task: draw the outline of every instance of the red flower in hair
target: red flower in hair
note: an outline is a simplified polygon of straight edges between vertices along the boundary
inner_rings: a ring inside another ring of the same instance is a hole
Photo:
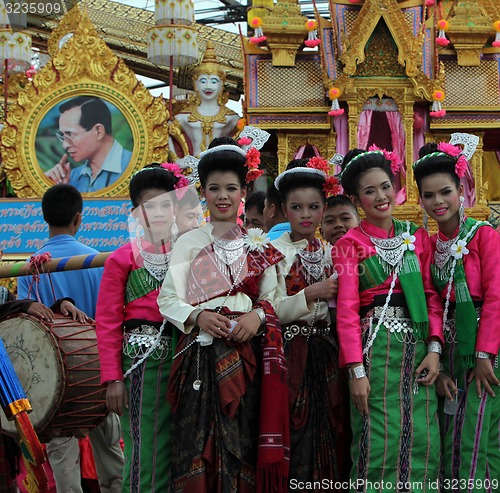
[[[247,172],[246,179],[247,183],[248,183],[255,180],[264,174],[264,172],[263,170],[254,168],[255,169],[251,169]]]
[[[259,167],[260,161],[260,154],[259,150],[254,147],[250,147],[252,148],[249,148],[246,154],[246,165],[249,169],[250,170],[256,169]]]
[[[326,174],[330,173],[329,172],[329,165],[327,160],[321,157],[316,156],[311,158],[310,158],[307,163],[307,167],[316,169],[322,171]]]
[[[326,180],[323,190],[326,196],[339,195],[341,192],[341,188],[339,184],[339,180],[335,177],[333,176],[329,176]]]

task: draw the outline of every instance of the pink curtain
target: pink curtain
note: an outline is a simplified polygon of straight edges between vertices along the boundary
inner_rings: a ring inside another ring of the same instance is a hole
[[[424,107],[415,107],[414,112],[413,144],[413,159],[414,161],[418,160],[419,156],[419,150],[425,143],[425,134],[427,127],[427,109]]]
[[[367,149],[368,145],[370,133],[373,110],[363,110],[360,115],[360,118],[358,126],[358,133],[357,138],[358,140],[357,147],[363,149]]]
[[[336,152],[345,156],[349,150],[349,141],[348,122],[348,118],[345,112],[343,114],[333,118],[334,122],[334,126],[336,133]]]
[[[460,179],[461,183],[464,189],[464,207],[473,207],[476,202],[475,181],[472,172],[470,164],[468,165],[465,175]]]
[[[396,199],[396,204],[399,205],[406,201],[406,178],[405,155],[405,145],[406,141],[404,127],[402,117],[399,111],[390,111],[385,113],[391,132],[391,141],[393,150],[395,151],[401,160],[401,164],[399,169],[399,173],[396,177],[396,188],[397,192]]]
[[[306,145],[302,145],[302,147],[301,145],[296,153],[295,152],[294,159],[302,159],[305,152],[307,146]],[[320,154],[316,146],[312,145],[310,147],[312,148],[314,153],[317,158],[318,156],[319,158]]]

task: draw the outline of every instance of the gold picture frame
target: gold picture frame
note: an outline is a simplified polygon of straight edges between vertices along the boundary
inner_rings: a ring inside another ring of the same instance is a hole
[[[120,122],[119,130],[128,125],[133,146],[128,164],[116,181],[101,189],[90,192],[81,191],[85,197],[123,197],[128,195],[128,185],[131,175],[149,163],[166,161],[168,154],[168,109],[162,97],[155,98],[121,59],[116,56],[98,35],[86,12],[75,6],[62,20],[51,36],[48,48],[52,58],[23,88],[20,84],[16,102],[10,106],[0,142],[4,170],[17,196],[21,198],[39,197],[55,183],[45,175],[46,164],[41,165],[40,144],[44,144],[49,153],[54,152],[54,165],[60,161],[63,149],[55,136],[57,128],[51,128],[60,105],[70,99],[81,96],[92,96],[103,100]],[[57,153],[59,143],[61,154]]]

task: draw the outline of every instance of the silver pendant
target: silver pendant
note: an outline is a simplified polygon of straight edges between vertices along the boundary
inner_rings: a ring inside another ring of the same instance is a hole
[[[200,388],[202,383],[200,379],[199,381],[198,379],[193,382],[193,388],[195,391],[199,391]]]

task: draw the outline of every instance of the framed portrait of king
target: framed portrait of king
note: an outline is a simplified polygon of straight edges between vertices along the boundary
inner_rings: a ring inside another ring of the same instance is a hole
[[[76,187],[85,197],[124,197],[128,195],[128,184],[133,173],[152,162],[165,161],[168,154],[168,112],[163,99],[153,97],[121,59],[116,56],[99,37],[87,14],[74,7],[53,32],[51,60],[30,80],[14,85],[16,100],[10,107],[0,139],[3,167],[17,196],[21,198],[41,197],[46,190],[57,183],[67,183]]]

